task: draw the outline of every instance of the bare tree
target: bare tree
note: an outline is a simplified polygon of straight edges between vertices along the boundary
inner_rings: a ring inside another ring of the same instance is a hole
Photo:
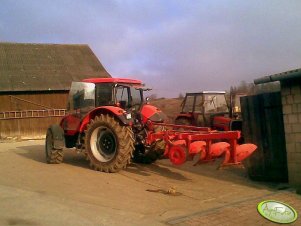
[[[184,99],[184,95],[181,93],[179,93],[178,99]]]

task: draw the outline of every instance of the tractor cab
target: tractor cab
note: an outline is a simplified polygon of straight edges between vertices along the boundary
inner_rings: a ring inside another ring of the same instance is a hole
[[[225,97],[225,91],[204,91],[197,93],[187,93],[182,104],[182,109],[180,114],[176,118],[176,124],[182,124],[198,126],[202,126],[211,127],[212,125],[213,117],[218,116],[229,116],[229,109]]]
[[[89,117],[93,117],[100,112],[116,115],[124,124],[130,123],[135,113],[140,110],[143,104],[143,91],[144,87],[141,81],[129,79],[105,78],[93,78],[91,79],[86,79],[81,82],[73,82],[70,89],[67,107],[67,116],[62,120],[61,125],[66,133],[73,136],[74,134],[78,133],[84,119],[88,120]]]
[[[74,146],[76,141],[76,135],[80,133],[86,129],[87,122],[91,119],[101,114],[105,115],[106,114],[116,118],[124,125],[129,125],[145,123],[149,120],[156,122],[162,122],[165,120],[165,116],[162,111],[151,105],[144,103],[143,92],[148,90],[140,80],[127,79],[121,78],[92,78],[90,79],[86,79],[81,82],[72,82],[67,107],[67,115],[62,120],[60,124],[66,135],[74,137],[68,146],[69,147]]]
[[[98,78],[94,79],[86,79],[81,82],[73,82],[70,90],[68,104],[67,109],[72,112],[77,111],[82,117],[86,115],[89,111],[98,107],[108,106],[112,106],[119,107],[125,110],[131,109],[132,110],[139,110],[143,103],[143,91],[144,87],[141,81],[137,80],[125,79]]]
[[[134,86],[128,85],[116,84],[113,91],[114,100],[117,105],[124,109],[128,109],[130,108],[133,110],[138,110],[141,106],[143,102],[143,92],[141,87]]]

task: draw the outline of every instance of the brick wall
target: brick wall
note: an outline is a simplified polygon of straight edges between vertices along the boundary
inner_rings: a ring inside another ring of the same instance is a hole
[[[287,154],[288,170],[289,182],[291,186],[297,188],[298,193],[301,193],[301,80],[292,80],[288,81],[281,81],[281,90],[283,113],[284,124],[285,130],[286,148]]]

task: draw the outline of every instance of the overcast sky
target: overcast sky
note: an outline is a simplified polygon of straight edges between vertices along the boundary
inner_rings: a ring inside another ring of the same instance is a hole
[[[252,82],[256,78],[297,68],[301,68],[301,0],[254,0],[250,1],[242,0],[200,0],[196,1],[174,0],[79,0],[1,0],[0,9],[0,41],[10,42],[88,44],[111,75],[115,77],[127,77],[141,79],[160,96],[171,97],[176,97],[181,93],[205,90],[226,90],[242,81]]]

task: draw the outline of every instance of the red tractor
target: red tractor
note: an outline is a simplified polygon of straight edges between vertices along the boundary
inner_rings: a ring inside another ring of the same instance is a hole
[[[74,148],[86,154],[92,168],[98,170],[108,172],[115,172],[125,167],[130,161],[133,156],[136,161],[155,161],[157,154],[150,149],[157,145],[155,143],[151,147],[145,146],[145,129],[143,126],[147,120],[151,120],[155,122],[164,122],[165,116],[160,110],[153,106],[144,103],[143,96],[144,87],[141,81],[137,80],[112,78],[97,78],[93,79],[86,79],[81,82],[73,82],[70,91],[67,109],[69,113],[61,120],[60,125],[53,125],[49,127],[46,137],[46,157],[48,163],[60,163],[63,159],[63,148]]]
[[[187,126],[179,126],[164,123],[165,115],[157,108],[144,101],[142,92],[147,90],[140,80],[113,78],[93,78],[86,79],[81,82],[73,82],[70,90],[66,116],[62,119],[59,125],[51,125],[47,131],[45,148],[46,152],[46,162],[51,163],[61,163],[63,159],[63,152],[65,148],[72,148],[85,154],[93,169],[105,172],[116,172],[126,167],[132,161],[150,163],[161,157],[167,157],[175,164],[182,164],[188,159],[200,153],[200,160],[206,160],[226,155],[224,164],[237,164],[243,159],[247,157],[256,149],[256,145],[240,146],[236,142],[240,136],[240,132],[211,132],[210,128]],[[184,127],[187,132],[181,132],[174,127]],[[229,142],[212,142],[221,139]]]
[[[230,131],[237,130],[241,131],[242,127],[242,121],[240,115],[240,108],[239,95],[230,95],[230,106],[227,104],[225,91],[204,91],[197,93],[187,93],[182,104],[182,108],[181,113],[176,116],[175,123],[182,125],[205,126],[216,130],[223,131]]]

